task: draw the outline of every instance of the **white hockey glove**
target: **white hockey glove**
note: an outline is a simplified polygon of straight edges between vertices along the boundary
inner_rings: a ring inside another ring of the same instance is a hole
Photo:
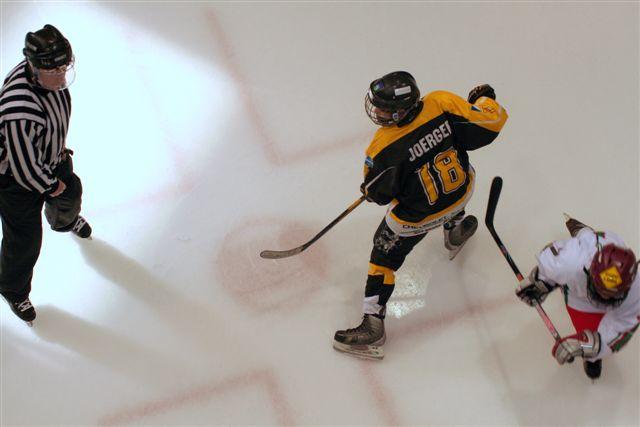
[[[563,338],[556,342],[552,350],[552,354],[558,362],[561,365],[567,362],[572,362],[575,357],[582,357],[586,359],[595,357],[600,352],[600,334],[596,332],[587,329],[581,332]]]
[[[535,301],[541,303],[545,300],[547,296],[555,287],[547,284],[543,281],[538,279],[538,267],[536,266],[531,272],[528,277],[521,281],[516,289],[516,293],[517,297],[530,306],[533,306]]]

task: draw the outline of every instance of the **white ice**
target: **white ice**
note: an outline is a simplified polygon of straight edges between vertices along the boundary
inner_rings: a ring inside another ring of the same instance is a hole
[[[276,262],[259,259],[260,250],[292,248],[308,240],[359,196],[364,150],[376,129],[363,112],[363,97],[370,81],[392,70],[409,70],[425,93],[441,88],[465,96],[475,84],[491,83],[511,117],[495,144],[470,154],[479,179],[468,212],[483,218],[491,177],[501,175],[505,182],[495,226],[523,272],[530,270],[536,252],[552,239],[567,238],[562,211],[598,228],[614,230],[639,250],[639,5],[634,2],[347,3],[1,2],[0,7],[2,77],[19,61],[25,33],[52,22],[73,42],[78,77],[71,88],[74,104],[68,142],[85,189],[84,212],[95,230],[92,242],[46,231],[30,295],[39,315],[31,330],[3,305],[0,311],[1,350],[0,425],[639,425],[640,417],[639,341],[637,335],[623,351],[605,360],[602,379],[592,385],[579,363],[559,367],[549,354],[553,341],[536,312],[519,303],[513,294],[516,280],[484,226],[454,261],[449,262],[437,229],[413,251],[398,274],[387,323],[386,357],[381,363],[363,361],[335,352],[331,346],[334,330],[358,325],[372,237],[385,208],[363,204],[304,254]],[[562,334],[573,333],[559,292],[544,305]]]

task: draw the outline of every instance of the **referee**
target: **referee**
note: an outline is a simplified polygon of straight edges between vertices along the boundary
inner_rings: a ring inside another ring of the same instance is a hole
[[[34,267],[39,255],[42,241],[42,211],[44,205],[45,217],[54,231],[70,231],[81,238],[90,238],[92,228],[80,214],[82,189],[81,180],[74,174],[70,150],[65,147],[71,109],[71,98],[67,88],[74,79],[74,57],[68,40],[52,25],[46,25],[41,30],[27,33],[23,53],[26,58],[8,74],[0,91],[0,216],[2,223],[2,244],[0,250],[0,292],[17,316],[31,326],[36,314],[29,298]]]

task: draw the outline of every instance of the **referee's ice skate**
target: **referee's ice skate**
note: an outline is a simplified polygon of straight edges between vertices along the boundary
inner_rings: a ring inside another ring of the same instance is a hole
[[[36,317],[36,312],[29,298],[17,302],[13,302],[3,296],[3,298],[7,303],[11,309],[13,313],[26,323],[29,327],[33,326],[33,322]]]

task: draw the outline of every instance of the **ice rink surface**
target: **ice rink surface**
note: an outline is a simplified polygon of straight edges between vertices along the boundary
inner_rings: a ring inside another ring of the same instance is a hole
[[[68,141],[85,188],[84,213],[95,229],[93,242],[47,231],[30,294],[39,316],[31,330],[3,305],[0,310],[1,356],[0,425],[501,425],[640,425],[640,337],[636,336],[622,352],[605,361],[601,380],[592,385],[579,363],[559,367],[549,354],[553,341],[536,312],[518,302],[513,293],[515,278],[483,225],[454,262],[448,262],[439,229],[418,245],[399,272],[386,323],[388,338],[383,362],[361,361],[336,352],[331,348],[334,330],[358,325],[372,236],[385,211],[382,206],[362,205],[303,255],[271,262],[257,256],[262,249],[285,249],[306,242],[359,196],[364,151],[376,129],[363,112],[363,97],[370,81],[388,72],[407,69],[415,76],[424,94],[441,88],[465,96],[475,84],[491,83],[511,117],[495,144],[470,154],[478,185],[467,211],[483,218],[491,177],[501,175],[505,182],[495,227],[523,271],[529,272],[536,254],[548,241],[567,237],[561,212],[567,212],[597,228],[618,232],[637,253],[639,246],[639,6],[637,2],[615,3],[297,3],[1,2],[0,7],[2,77],[19,61],[25,33],[53,23],[72,41],[78,78],[71,88],[74,105]],[[559,292],[544,303],[561,334],[573,333]]]

